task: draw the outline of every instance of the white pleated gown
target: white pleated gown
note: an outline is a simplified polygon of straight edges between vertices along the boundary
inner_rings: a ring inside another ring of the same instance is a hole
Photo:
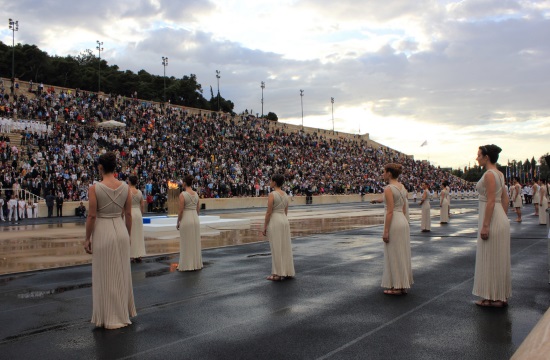
[[[513,207],[516,208],[520,208],[524,207],[522,205],[521,191],[519,188],[519,186],[513,186],[511,193],[511,200],[513,203]]]
[[[413,279],[411,263],[410,232],[409,224],[403,210],[405,204],[407,191],[403,189],[401,190],[392,185],[388,185],[391,189],[394,202],[394,207],[392,220],[389,229],[389,242],[384,244],[384,268],[381,286],[385,288],[405,289],[409,289],[413,283]]]
[[[278,191],[273,191],[273,207],[272,212],[267,229],[267,236],[270,246],[272,257],[272,274],[284,277],[291,277],[295,276],[291,239],[291,234],[289,222],[285,212],[288,202],[288,198],[286,195],[282,196]]]
[[[92,236],[92,278],[93,308],[92,321],[96,326],[112,329],[123,327],[131,324],[130,317],[136,316],[132,284],[130,261],[130,239],[125,223],[121,215],[128,195],[128,186],[124,183],[114,190],[98,182],[95,186],[97,199],[97,216]]]
[[[541,187],[539,197],[542,195],[542,199],[540,204],[539,205],[539,224],[544,225],[548,224],[547,223],[547,215],[546,210],[548,207],[548,195],[546,192],[546,188]]]
[[[199,218],[197,212],[197,206],[199,199],[196,193],[192,196],[184,190],[180,196],[184,196],[184,209],[180,225],[180,256],[177,270],[182,271],[188,271],[199,270],[203,268],[202,255],[200,224]]]
[[[132,219],[131,242],[131,246],[130,257],[135,259],[136,258],[140,258],[146,255],[145,245],[144,240],[143,223],[143,219],[141,209],[142,206],[143,196],[139,189],[136,194],[132,194]]]
[[[429,197],[427,197],[422,204],[421,209],[421,230],[431,230],[431,208],[429,200]]]
[[[507,216],[501,203],[501,196],[503,189],[504,179],[503,175],[493,170],[489,170],[494,174],[496,183],[496,192],[495,205],[490,224],[489,233],[489,238],[483,241],[480,236],[480,231],[483,223],[487,201],[487,192],[485,182],[486,172],[477,184],[477,189],[479,193],[479,214],[478,223],[477,246],[474,281],[473,294],[482,298],[494,301],[505,301],[512,295],[511,286],[510,230],[510,224]]]
[[[441,199],[440,206],[440,222],[449,222],[449,200],[450,196],[448,191],[446,190],[442,190],[440,195]]]
[[[539,204],[540,202],[540,195],[539,190],[540,192],[540,188],[537,183],[532,188],[533,193],[532,196],[533,204]]]

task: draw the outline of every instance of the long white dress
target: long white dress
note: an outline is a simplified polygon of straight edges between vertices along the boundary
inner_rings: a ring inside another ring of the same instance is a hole
[[[440,198],[440,222],[445,223],[449,222],[449,200],[450,196],[449,192],[446,188],[441,191]]]
[[[539,208],[539,224],[544,225],[548,224],[547,223],[547,215],[546,210],[548,207],[548,198],[547,189],[546,185],[542,185],[539,190],[540,194],[539,197],[543,197],[540,201]]]
[[[431,230],[431,219],[430,215],[431,209],[429,198],[429,197],[426,190],[422,193],[427,195],[421,206],[421,230]]]
[[[31,203],[29,204],[27,204],[27,206],[26,210],[27,214],[26,214],[29,219],[33,218],[33,204]]]
[[[381,286],[385,288],[406,289],[410,288],[413,283],[413,279],[411,263],[410,232],[409,224],[403,211],[407,193],[405,189],[399,189],[393,185],[388,185],[392,192],[394,203],[393,215],[389,230],[389,242],[384,244],[384,268]]]
[[[408,191],[405,189],[403,189],[404,200],[405,204],[405,216],[406,218],[408,223],[410,224],[410,216],[408,196]]]
[[[272,257],[272,274],[284,277],[291,277],[295,276],[291,239],[291,234],[289,222],[285,212],[288,202],[288,195],[282,195],[277,191],[273,191],[273,207],[272,212],[267,229],[267,236],[270,246]]]
[[[504,176],[500,173],[493,170],[488,170],[482,177],[477,184],[477,189],[479,193],[479,213],[478,224],[477,245],[473,294],[485,299],[496,301],[506,301],[511,295],[511,269],[510,246],[510,224],[501,202],[501,195],[503,190]],[[487,191],[485,181],[485,177],[488,172],[494,173],[496,185],[495,204],[489,228],[489,238],[486,240],[482,240],[480,234],[485,214],[485,210],[487,202]]]
[[[199,270],[203,268],[201,242],[200,223],[197,211],[197,206],[199,199],[196,192],[192,197],[188,192],[184,191],[179,195],[184,197],[184,208],[182,218],[180,222],[180,258],[177,270],[182,271],[188,271]]]
[[[137,190],[138,193],[132,194],[132,219],[131,242],[131,246],[130,257],[135,259],[136,258],[140,258],[146,255],[146,252],[144,240],[143,223],[143,219],[141,209],[142,208],[143,196],[140,190]]]
[[[130,238],[123,219],[121,215],[128,195],[128,186],[124,183],[114,190],[99,182],[95,186],[97,198],[97,216],[92,236],[92,276],[93,310],[91,323],[111,329],[119,328],[131,324],[130,317],[136,316],[136,312],[133,293],[130,263]]]
[[[540,189],[539,185],[535,183],[532,188],[533,194],[532,193],[533,204],[539,204],[540,200],[540,192],[539,194]]]
[[[522,208],[522,201],[521,194],[521,190],[519,185],[514,185],[511,190],[511,200],[513,203],[513,207],[516,208]]]

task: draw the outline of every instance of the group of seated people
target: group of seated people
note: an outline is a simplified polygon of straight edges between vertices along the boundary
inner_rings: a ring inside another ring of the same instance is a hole
[[[329,137],[326,130],[308,131],[290,129],[287,125],[244,115],[232,117],[209,112],[190,114],[185,108],[152,103],[118,95],[99,95],[81,91],[55,93],[49,90],[33,97],[20,95],[16,102],[3,96],[0,101],[6,116],[16,113],[27,121],[24,129],[19,130],[25,139],[23,151],[0,139],[0,180],[2,187],[11,187],[17,183],[22,188],[42,197],[48,191],[62,192],[67,200],[79,201],[87,199],[87,188],[99,177],[94,162],[99,155],[107,151],[114,151],[120,159],[115,175],[123,180],[133,173],[138,176],[143,193],[155,196],[166,194],[169,181],[179,182],[186,173],[195,177],[194,186],[202,198],[218,198],[242,196],[267,196],[270,177],[275,172],[285,174],[285,187],[295,195],[352,194],[383,192],[382,168],[384,163],[397,162],[403,164],[405,171],[400,179],[410,192],[419,189],[422,181],[427,181],[431,188],[437,189],[444,180],[449,180],[453,189],[469,188],[469,183],[423,161],[417,161],[403,154],[383,146],[373,146],[368,140],[345,134]],[[124,128],[106,129],[97,124],[104,119],[114,119],[125,124]],[[47,130],[41,133],[31,126],[35,121]]]

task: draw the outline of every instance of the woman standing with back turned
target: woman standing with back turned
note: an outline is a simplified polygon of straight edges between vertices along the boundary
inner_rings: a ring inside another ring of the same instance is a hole
[[[281,188],[284,182],[284,176],[280,174],[276,174],[272,176],[270,185],[273,190],[268,196],[268,206],[265,217],[263,235],[268,237],[272,255],[272,270],[271,275],[267,277],[267,280],[275,281],[279,281],[285,278],[291,278],[295,276],[291,240],[291,235],[289,222],[287,218],[288,208],[288,196]]]
[[[89,211],[86,223],[86,236],[84,247],[87,253],[92,254],[92,280],[93,306],[92,323],[99,327],[104,327],[108,329],[117,329],[131,324],[130,317],[137,316],[134,301],[130,263],[130,236],[132,224],[131,195],[126,184],[116,179],[113,174],[116,167],[116,156],[112,151],[100,156],[98,162],[98,170],[102,180],[89,188]]]
[[[479,148],[477,158],[478,164],[487,170],[476,186],[479,193],[479,211],[477,247],[473,294],[483,298],[475,302],[476,305],[490,307],[502,307],[507,305],[507,300],[511,295],[511,270],[510,247],[510,225],[507,215],[509,198],[505,188],[504,175],[497,169],[496,165],[501,149],[495,145],[486,145]]]
[[[430,215],[431,209],[428,195],[429,191],[429,188],[426,182],[422,182],[422,187],[423,191],[420,203],[421,207],[421,232],[431,232],[431,219]]]
[[[539,224],[542,225],[546,225],[547,223],[547,215],[546,210],[548,207],[547,180],[541,180],[541,185],[539,188]]]
[[[449,216],[450,194],[450,190],[448,181],[444,181],[442,185],[443,185],[443,188],[440,194],[440,223],[443,224],[447,224],[449,220]]]
[[[383,176],[385,181],[389,184],[384,190],[385,216],[383,237],[384,245],[384,268],[381,286],[385,288],[384,294],[393,295],[405,295],[413,283],[411,263],[410,234],[409,224],[405,215],[407,198],[406,197],[407,192],[403,185],[397,180],[402,171],[402,165],[398,164],[390,163],[385,166]]]
[[[177,228],[180,232],[180,257],[177,269],[180,271],[191,271],[203,269],[201,242],[200,225],[198,214],[199,214],[199,198],[197,193],[192,189],[193,175],[186,175],[184,180],[183,189],[179,196],[179,207],[177,224]]]
[[[143,224],[143,212],[144,202],[142,192],[136,188],[138,180],[136,175],[131,175],[129,178],[129,189],[132,199],[132,220],[131,243],[131,255],[130,253],[131,260],[139,263],[146,254],[144,239]]]
[[[540,192],[539,194],[540,187],[536,178],[532,183],[532,198],[534,206],[535,211],[534,216],[539,216],[539,214]]]

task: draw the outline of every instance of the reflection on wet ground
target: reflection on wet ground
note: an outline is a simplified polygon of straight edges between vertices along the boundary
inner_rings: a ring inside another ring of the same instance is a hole
[[[63,223],[57,224],[8,226],[0,228],[0,275],[36,270],[77,265],[91,263],[91,256],[84,252],[82,244],[85,232],[85,223]],[[383,209],[379,207],[366,209],[351,208],[347,209],[330,209],[324,208],[296,210],[289,213],[292,237],[301,237],[316,234],[335,232],[383,224]],[[252,212],[223,214],[222,217],[231,218],[250,218],[250,227],[243,229],[216,229],[214,225],[208,229],[208,235],[202,235],[202,245],[203,249],[237,245],[265,241],[265,237],[261,233],[263,226],[265,210]],[[173,254],[179,252],[179,239],[162,239],[150,237],[145,237],[147,255]],[[411,210],[411,218],[418,217],[419,211]],[[155,271],[144,276],[160,276]],[[169,268],[165,272],[176,270]]]
[[[44,298],[47,295],[56,294],[73,290],[92,287],[92,283],[84,283],[86,284],[81,284],[70,286],[66,286],[58,287],[54,289],[45,290],[41,291],[39,290],[27,291],[17,294],[17,298],[22,299]]]

